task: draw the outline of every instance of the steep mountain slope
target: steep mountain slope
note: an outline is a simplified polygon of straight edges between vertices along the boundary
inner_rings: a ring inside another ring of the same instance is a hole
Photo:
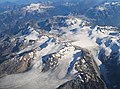
[[[120,23],[119,25],[120,21],[119,23],[120,15],[120,10],[119,12],[120,8],[120,2],[106,2],[102,3],[102,4],[89,9],[86,13],[87,18],[88,17],[96,20],[96,24],[99,25],[105,26],[106,25],[111,26],[115,26],[120,27]]]
[[[107,76],[107,71],[102,74],[103,69],[104,68],[100,67],[101,72],[99,71],[99,67],[103,61],[101,57],[103,56],[99,51],[103,46],[106,50],[112,50],[112,52],[106,54],[112,56],[111,53],[116,52],[116,48],[114,51],[114,44],[119,47],[119,38],[116,36],[120,34],[118,33],[117,28],[109,27],[100,27],[98,26],[93,29],[91,29],[91,24],[88,19],[87,19],[83,17],[79,18],[71,16],[57,16],[40,23],[39,25],[43,30],[38,29],[29,27],[21,32],[17,33],[19,34],[15,39],[15,37],[9,39],[11,44],[12,42],[16,43],[13,47],[11,55],[6,56],[6,61],[2,61],[2,63],[0,66],[0,72],[1,76],[4,76],[8,74],[19,73],[24,72],[26,73],[20,74],[10,75],[6,77],[4,77],[0,79],[1,83],[1,88],[9,89],[12,88],[10,89],[18,88],[16,89],[32,88],[34,88],[30,86],[37,83],[37,82],[41,82],[47,79],[47,81],[42,83],[42,85],[40,84],[33,87],[36,89],[40,88],[44,88],[45,85],[51,87],[48,89],[56,88],[60,85],[66,82],[67,82],[63,87],[71,86],[71,88],[72,89],[76,87],[90,87],[90,89],[95,88],[95,87],[99,89],[102,87],[106,88],[103,82],[100,77],[100,75],[102,75],[107,83],[108,83],[109,79],[105,76]],[[72,87],[71,85],[72,79],[76,76],[74,81],[79,82],[77,83],[78,84]],[[21,78],[26,74],[31,77],[30,80],[24,77],[21,81]],[[95,86],[97,85],[89,86],[89,84],[93,84],[92,80],[93,81],[99,85],[99,84],[103,84],[99,86]],[[5,80],[9,80],[13,79],[14,76],[15,83],[7,81]],[[85,52],[85,48],[92,51],[93,55],[88,51],[86,50]],[[36,72],[34,76],[32,76],[32,74],[35,70]],[[33,82],[29,81],[33,78],[35,80]],[[49,25],[50,30],[46,29],[45,30],[46,26],[48,28]],[[49,82],[53,82],[52,84],[46,85]],[[63,86],[62,86],[58,87],[61,89]],[[83,79],[80,79],[80,75],[81,77]],[[84,84],[83,85],[79,84],[80,83]],[[95,72],[90,72],[90,71],[94,71]],[[116,54],[114,55],[118,55],[120,54]],[[83,69],[81,68],[83,65]],[[98,83],[96,81],[97,78]],[[98,54],[97,53],[96,51],[98,51]],[[43,23],[45,24],[40,24]],[[99,58],[98,56],[99,53]],[[19,78],[20,80],[17,79]],[[25,82],[20,82],[23,81]],[[9,84],[10,86],[7,85]]]

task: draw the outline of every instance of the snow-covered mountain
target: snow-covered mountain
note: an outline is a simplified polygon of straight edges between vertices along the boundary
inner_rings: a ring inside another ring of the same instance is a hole
[[[120,23],[119,25],[120,21],[119,23],[120,15],[120,10],[119,12],[120,8],[120,2],[114,2],[116,1],[112,2],[105,2],[101,4],[96,6],[89,9],[88,10],[86,13],[87,18],[88,17],[96,20],[96,24],[104,26],[106,25],[111,26],[115,26],[120,27]]]
[[[69,3],[64,3],[60,4],[56,5],[52,3],[46,3],[36,3],[22,6],[14,8],[14,10],[10,11],[4,11],[0,13],[1,23],[0,28],[3,29],[0,33],[0,89],[119,89],[120,85],[119,83],[120,79],[119,75],[120,65],[120,33],[119,26],[115,25],[105,24],[103,25],[101,22],[97,23],[97,19],[101,19],[100,17],[96,17],[99,13],[103,15],[103,13],[107,13],[106,16],[114,20],[114,19],[109,17],[110,14],[106,12],[110,12],[114,10],[110,8],[114,6],[114,9],[117,13],[114,15],[118,15],[119,11],[119,2],[104,3],[91,8],[87,8],[85,15],[82,12],[81,14],[76,12],[76,14],[70,13],[77,10],[73,8],[69,9],[71,11],[66,11],[67,15],[63,15],[64,11],[59,12],[62,14],[55,13],[59,6],[60,5],[59,10],[62,6],[65,7],[75,7],[81,4]],[[108,18],[104,18],[107,22]]]
[[[40,3],[34,4],[35,3],[31,3],[30,5],[23,8],[23,10],[26,10],[27,12],[31,12],[35,11],[39,13],[47,12],[46,11],[47,9],[54,8],[53,6],[48,6],[44,4]]]

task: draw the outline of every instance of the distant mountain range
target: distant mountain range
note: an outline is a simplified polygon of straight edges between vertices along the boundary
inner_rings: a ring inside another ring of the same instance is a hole
[[[105,1],[115,1],[113,0],[0,0],[0,3],[7,2],[5,1],[14,2],[20,4],[26,4],[36,2],[40,2],[40,1],[44,2],[48,1],[55,2],[82,2],[80,1],[89,2],[93,2],[94,4],[94,2],[98,3],[99,1],[99,3]],[[118,0],[118,1],[119,1],[120,0]]]

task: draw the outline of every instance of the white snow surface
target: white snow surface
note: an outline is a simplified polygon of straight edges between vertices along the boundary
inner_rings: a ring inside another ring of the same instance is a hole
[[[73,61],[74,57],[73,55],[82,50],[75,50],[73,46],[78,46],[84,48],[86,48],[91,51],[95,60],[99,67],[100,64],[101,66],[101,62],[98,58],[98,52],[101,47],[105,48],[106,51],[107,49],[106,55],[109,55],[111,51],[111,45],[115,43],[119,46],[120,46],[118,41],[116,40],[119,40],[119,36],[109,35],[111,33],[116,32],[117,34],[117,31],[113,31],[114,28],[110,27],[106,27],[102,30],[99,30],[96,28],[101,27],[99,28],[104,28],[104,27],[97,26],[95,29],[91,29],[90,26],[85,26],[81,27],[79,26],[82,21],[79,19],[72,20],[72,19],[65,20],[67,21],[65,22],[69,24],[73,23],[74,25],[68,27],[64,27],[60,28],[63,32],[67,32],[59,37],[55,37],[55,39],[58,41],[53,42],[49,40],[52,37],[50,33],[49,33],[47,35],[44,35],[39,37],[40,34],[34,30],[32,30],[30,34],[21,37],[25,37],[25,39],[30,40],[35,40],[35,43],[17,53],[18,55],[24,52],[32,50],[36,48],[39,48],[36,53],[37,54],[35,58],[34,56],[34,64],[33,69],[27,72],[23,73],[9,75],[0,79],[0,89],[54,89],[60,85],[72,79],[72,77],[76,71],[74,70],[72,70],[69,77],[65,77],[67,72],[68,67],[70,67],[70,63]],[[46,72],[41,72],[42,68],[42,56],[53,53],[55,53],[58,52],[58,56],[60,54],[62,55],[59,61],[59,63],[57,67],[52,71],[50,70]],[[40,8],[39,4],[32,4],[31,6],[27,7],[29,9],[30,7],[30,10],[34,10],[38,9],[39,6]],[[108,47],[106,47],[105,43],[108,39],[112,40],[112,42],[108,44]],[[42,48],[40,48],[40,45],[44,44],[45,42],[46,46]],[[65,47],[65,43],[69,43],[66,45],[70,45],[67,47]],[[99,45],[99,40],[97,40],[98,38],[101,39]],[[70,31],[74,29],[76,29],[76,31]],[[111,30],[104,30],[106,29],[113,29]],[[45,7],[43,8],[47,8],[49,7]],[[50,34],[50,38],[49,35]]]
[[[29,12],[38,11],[36,12],[41,13],[46,12],[47,9],[54,8],[53,6],[48,6],[44,4],[40,3],[32,3],[28,6],[23,8],[25,10]]]
[[[97,10],[101,11],[105,11],[107,9],[104,7],[100,6],[96,8]]]

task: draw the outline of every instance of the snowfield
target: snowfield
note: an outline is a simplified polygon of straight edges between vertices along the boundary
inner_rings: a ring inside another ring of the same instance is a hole
[[[20,38],[24,38],[28,41],[33,39],[33,43],[27,47],[23,49],[17,53],[15,54],[19,55],[23,53],[32,51],[36,49],[35,54],[29,54],[32,55],[36,55],[32,58],[34,59],[32,69],[24,73],[23,73],[8,75],[6,77],[0,78],[0,89],[54,89],[58,87],[60,85],[72,79],[74,75],[77,72],[73,69],[75,62],[79,59],[81,59],[80,55],[82,54],[81,50],[79,49],[76,50],[74,46],[76,46],[90,50],[93,55],[94,59],[98,66],[99,66],[103,63],[98,59],[99,51],[101,48],[105,48],[106,52],[105,53],[106,55],[110,55],[111,51],[117,51],[116,46],[120,47],[120,45],[119,41],[120,35],[118,32],[119,31],[112,31],[115,29],[111,27],[105,27],[97,26],[93,29],[91,29],[91,27],[86,25],[83,20],[79,18],[74,18],[76,19],[68,19],[64,22],[67,24],[67,27],[59,27],[59,28],[63,34],[63,32],[66,33],[59,36],[55,36],[54,34],[62,34],[60,33],[53,33],[55,32],[52,28],[51,31],[44,35],[44,32],[43,34],[36,32],[35,28],[30,28],[29,26],[29,34],[26,34],[20,37]],[[45,64],[42,62],[47,60],[42,60],[42,57],[53,53],[58,53],[55,55],[59,58],[57,66],[54,70],[49,70],[45,72],[43,72],[41,71],[43,67]],[[28,5],[26,10],[30,11],[34,10],[38,10],[40,8],[52,8],[48,6],[41,6],[38,4],[31,4],[29,7]],[[106,70],[103,65],[103,78],[104,76],[106,82],[108,81],[106,77]],[[115,32],[119,36],[110,35]],[[104,10],[104,8],[97,8],[100,10]],[[115,45],[115,46],[112,45],[116,44]],[[69,76],[66,75],[69,74]]]

